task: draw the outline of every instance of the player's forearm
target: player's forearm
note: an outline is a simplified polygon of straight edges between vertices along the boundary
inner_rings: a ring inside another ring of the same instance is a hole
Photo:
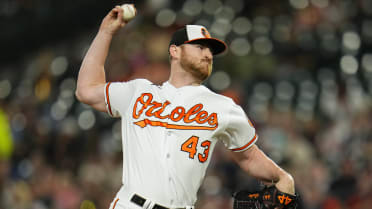
[[[258,169],[254,169],[250,171],[253,172],[253,176],[257,176],[257,178],[269,184],[274,183],[279,190],[286,193],[293,194],[295,193],[294,181],[291,175],[278,166],[276,163],[269,158],[260,150],[260,155],[264,155],[264,157],[260,157],[255,163],[258,165],[251,167],[258,167]]]
[[[293,179],[290,174],[289,174],[281,168],[273,161],[261,150],[254,144],[251,148],[241,153],[235,153],[234,156],[235,159],[243,170],[252,176],[266,183],[275,183],[278,189],[282,191],[290,194],[294,194],[294,183]]]
[[[108,53],[110,45],[112,39],[112,35],[107,33],[101,30],[96,36],[89,49],[82,63],[79,73],[77,84],[77,89],[76,93],[78,97],[84,95],[84,90],[93,86],[105,84],[106,80],[105,75],[104,66]]]
[[[291,194],[295,194],[294,181],[291,175],[278,166],[274,161],[269,158],[259,149],[256,151],[258,152],[256,160],[254,160],[257,165],[251,167],[258,167],[258,169],[255,169],[251,172],[255,172],[255,175],[260,179],[264,181],[269,182],[275,183],[276,186],[280,191],[285,192]]]

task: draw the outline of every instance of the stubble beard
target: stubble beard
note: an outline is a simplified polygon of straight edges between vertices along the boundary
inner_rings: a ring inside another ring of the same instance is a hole
[[[191,74],[197,79],[201,82],[207,79],[211,73],[212,69],[212,61],[202,60],[201,59],[198,63],[195,59],[194,61],[190,56],[181,55],[180,64],[183,69]]]

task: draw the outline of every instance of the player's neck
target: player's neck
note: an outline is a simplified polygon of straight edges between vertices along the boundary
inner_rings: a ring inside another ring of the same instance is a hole
[[[201,82],[196,80],[191,76],[186,76],[188,75],[183,76],[180,74],[181,75],[172,76],[172,73],[171,76],[169,78],[168,82],[174,86],[174,87],[179,88],[185,86],[196,86],[201,85]]]
[[[170,71],[170,76],[168,82],[174,86],[174,87],[179,88],[185,86],[196,86],[201,85],[201,81],[193,76],[191,73],[185,71],[185,70],[172,66],[171,73]]]

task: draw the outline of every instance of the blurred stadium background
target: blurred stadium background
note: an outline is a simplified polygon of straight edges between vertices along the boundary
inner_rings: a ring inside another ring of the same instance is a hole
[[[157,83],[165,81],[168,75],[168,58],[167,49],[171,32],[185,24],[202,24],[208,27],[211,33],[229,44],[229,52],[215,59],[214,72],[205,84],[213,90],[231,97],[243,107],[257,128],[260,137],[258,144],[269,156],[294,176],[297,189],[303,201],[299,208],[312,209],[366,209],[372,206],[372,50],[372,0],[366,0],[249,0],[197,0],[175,1],[166,0],[120,1],[94,1],[1,0],[0,8],[0,209],[102,209],[108,207],[121,184],[121,159],[120,122],[79,103],[74,95],[78,70],[84,55],[97,30],[101,20],[114,5],[125,3],[135,3],[138,9],[138,16],[115,37],[107,62],[107,79],[111,81],[122,81],[142,77]],[[231,194],[240,188],[257,188],[259,183],[242,173],[222,146],[218,146],[214,153],[207,176],[199,193],[197,209],[227,209],[232,207]]]

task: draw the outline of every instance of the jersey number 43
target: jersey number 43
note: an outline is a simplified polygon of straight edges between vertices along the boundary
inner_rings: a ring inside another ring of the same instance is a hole
[[[192,136],[183,143],[181,147],[181,151],[183,151],[189,153],[189,158],[194,159],[195,156],[197,152],[197,147],[199,139],[200,138],[196,136]],[[199,162],[204,163],[208,158],[209,151],[211,142],[208,140],[204,140],[200,145],[203,149],[204,151],[201,153],[203,154],[199,153],[197,154]]]

